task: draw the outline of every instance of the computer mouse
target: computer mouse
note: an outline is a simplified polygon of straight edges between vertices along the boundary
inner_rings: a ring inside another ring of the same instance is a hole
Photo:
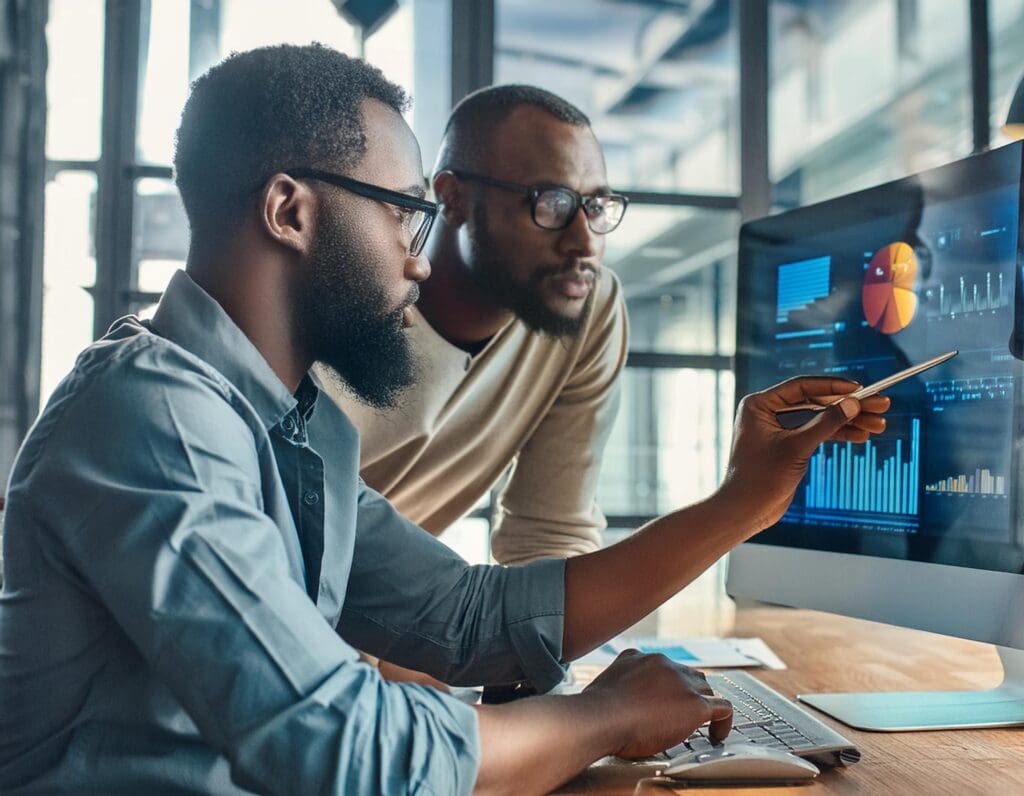
[[[814,764],[782,749],[742,742],[718,746],[709,750],[686,753],[673,758],[659,771],[660,775],[682,780],[708,782],[753,783],[764,782],[795,782],[815,778],[820,772]]]

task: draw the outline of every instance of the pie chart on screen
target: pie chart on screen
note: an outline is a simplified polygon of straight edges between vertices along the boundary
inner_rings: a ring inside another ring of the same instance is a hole
[[[914,318],[918,304],[918,298],[914,291],[918,270],[917,259],[911,246],[903,242],[894,242],[882,248],[872,257],[864,277],[862,300],[865,319],[872,327],[885,334],[894,334],[906,328]]]

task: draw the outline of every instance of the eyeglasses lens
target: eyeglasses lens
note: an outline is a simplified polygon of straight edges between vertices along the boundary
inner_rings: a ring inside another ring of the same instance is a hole
[[[544,190],[536,196],[534,208],[534,217],[537,224],[544,228],[555,230],[563,229],[569,225],[578,208],[576,195],[569,191],[557,189]],[[603,234],[614,230],[621,222],[625,209],[625,203],[620,196],[594,196],[585,200],[584,207],[589,226],[596,233]]]
[[[625,210],[625,202],[618,196],[597,196],[589,199],[585,206],[589,225],[594,232],[601,234],[609,232],[615,229],[621,221]]]
[[[429,235],[433,219],[429,214],[421,211],[417,211],[410,227],[413,231],[413,235],[410,244],[410,255],[416,258],[420,254]]]
[[[567,191],[556,189],[551,189],[540,192],[535,201],[534,215],[537,224],[548,229],[560,229],[565,227],[576,209],[576,199],[574,195]]]

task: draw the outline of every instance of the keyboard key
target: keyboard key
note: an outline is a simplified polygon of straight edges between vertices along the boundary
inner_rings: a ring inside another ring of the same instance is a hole
[[[666,750],[665,753],[669,758],[672,758],[690,751],[690,747],[687,741],[684,741]]]

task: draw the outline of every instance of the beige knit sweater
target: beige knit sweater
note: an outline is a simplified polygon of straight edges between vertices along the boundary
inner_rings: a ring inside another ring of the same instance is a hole
[[[618,376],[626,360],[628,336],[626,313],[620,283],[607,268],[598,281],[592,307],[583,331],[574,340],[554,340],[530,331],[516,319],[499,331],[483,351],[472,357],[440,336],[416,310],[415,325],[408,330],[420,370],[419,382],[401,397],[397,408],[385,411],[370,409],[322,378],[326,390],[359,429],[361,436],[361,473],[366,482],[386,496],[400,512],[436,536],[467,512],[512,467],[512,471],[500,495],[492,535],[492,553],[500,563],[523,563],[537,558],[570,556],[597,549],[606,520],[594,500],[601,457],[618,407]]]

